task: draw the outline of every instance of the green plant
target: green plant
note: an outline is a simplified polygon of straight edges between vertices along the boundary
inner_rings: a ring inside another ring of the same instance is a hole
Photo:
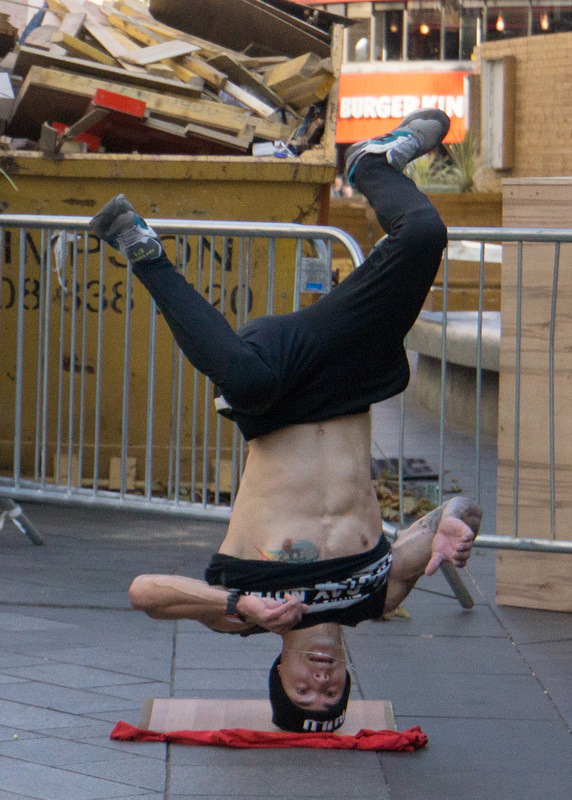
[[[478,139],[472,131],[468,130],[461,142],[450,144],[446,148],[452,164],[452,168],[456,176],[460,190],[464,192],[476,191],[476,179],[480,166],[480,156]]]
[[[444,145],[445,155],[432,152],[410,163],[406,168],[405,173],[422,189],[438,187],[452,191],[469,192],[476,191],[476,180],[480,167],[478,139],[471,131],[467,131],[462,141],[448,145]]]
[[[447,187],[452,190],[457,188],[456,176],[450,163],[442,157],[432,152],[413,161],[406,166],[405,174],[413,180],[420,189],[437,186],[442,187]]]

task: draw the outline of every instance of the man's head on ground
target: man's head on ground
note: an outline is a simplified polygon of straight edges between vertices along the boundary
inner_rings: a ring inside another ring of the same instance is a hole
[[[283,636],[284,644],[282,652],[271,668],[269,679],[269,688],[274,723],[285,730],[298,731],[329,731],[337,729],[343,723],[352,681],[347,671],[344,652],[338,625],[327,624],[290,632]]]

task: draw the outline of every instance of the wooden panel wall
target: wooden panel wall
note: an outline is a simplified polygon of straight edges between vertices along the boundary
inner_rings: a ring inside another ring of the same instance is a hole
[[[484,43],[476,52],[478,64],[480,59],[494,59],[513,54],[516,60],[514,168],[506,171],[485,170],[480,183],[483,187],[499,189],[501,179],[507,177],[544,176],[564,176],[572,174],[572,72],[569,67],[572,62],[572,32],[539,36],[534,36]]]
[[[518,534],[523,537],[549,538],[551,534],[550,499],[549,376],[549,345],[554,256],[553,245],[525,245],[522,274],[519,484],[518,501]],[[556,539],[572,539],[572,332],[572,245],[562,245],[558,279],[554,354]],[[502,333],[500,357],[497,533],[511,536],[514,532],[515,416],[515,376],[517,293],[517,244],[504,246],[502,276]],[[572,555],[499,551],[497,563],[497,601],[501,604],[572,612]],[[572,178],[507,181],[503,202],[503,221],[506,226],[544,227],[570,227],[572,202]]]

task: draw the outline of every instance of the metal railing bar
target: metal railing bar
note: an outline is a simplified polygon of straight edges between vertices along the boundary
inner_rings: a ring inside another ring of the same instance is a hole
[[[68,406],[68,487],[70,491],[73,484],[73,471],[72,467],[73,461],[74,423],[75,388],[75,373],[77,318],[76,293],[77,279],[77,239],[75,239],[72,246],[71,257],[72,257],[71,296],[70,354],[69,361],[69,383]],[[68,246],[67,235],[63,241],[62,250],[65,250],[67,259]],[[78,469],[78,485],[81,486],[81,471]]]
[[[556,487],[555,464],[555,364],[554,358],[557,302],[557,294],[559,274],[560,252],[560,242],[555,242],[555,249],[551,303],[549,338],[549,440],[550,462],[550,522],[552,539],[556,540]]]
[[[275,239],[271,238],[268,243],[268,267],[267,278],[268,282],[267,289],[267,308],[266,313],[270,315],[273,314],[274,308],[275,277],[276,257],[276,244]]]
[[[46,267],[45,244],[45,231],[41,231],[41,238],[40,276],[38,290],[39,299],[38,304],[38,337],[37,360],[36,389],[35,441],[34,456],[34,474],[37,481],[41,480],[42,460],[42,414],[41,414],[43,362],[43,321],[45,317],[45,277]]]
[[[104,299],[103,291],[105,270],[104,270],[106,246],[102,244],[100,249],[99,268],[99,288],[97,328],[96,373],[96,388],[95,403],[94,426],[94,461],[93,492],[96,496],[98,492],[100,460],[99,456],[100,452],[101,416],[101,386],[102,370],[103,348],[103,321]]]
[[[442,334],[441,371],[440,425],[439,446],[439,477],[438,490],[439,504],[443,504],[444,484],[445,458],[445,424],[446,402],[446,388],[447,366],[446,354],[447,350],[447,324],[448,302],[448,249],[446,249],[443,258],[443,291]]]
[[[153,447],[155,412],[154,400],[155,388],[156,333],[157,325],[157,308],[154,300],[150,297],[149,318],[149,336],[148,359],[147,394],[147,422],[145,448],[145,495],[149,501],[152,495],[153,475]]]
[[[50,299],[51,287],[51,250],[49,246],[49,231],[42,231],[42,243],[46,248],[45,297],[45,315],[43,319],[43,346],[41,420],[41,486],[45,488],[47,473],[47,448],[48,426],[48,393],[50,329],[51,309]]]
[[[147,222],[159,233],[180,233],[210,235],[249,236],[256,238],[305,238],[332,239],[342,242],[348,242],[350,254],[361,252],[359,247],[349,234],[333,226],[303,225],[299,223],[208,220],[177,220],[161,218],[147,218]],[[448,227],[448,237],[451,241],[472,238],[490,242],[509,241],[538,242],[553,242],[555,238],[563,242],[572,242],[572,228],[548,228],[488,227],[484,226],[464,227]],[[2,214],[1,223],[4,227],[49,228],[73,228],[79,231],[87,230],[91,218],[60,215],[36,215]]]
[[[54,254],[58,279],[60,287],[60,313],[59,336],[59,348],[57,366],[58,385],[57,398],[57,434],[56,457],[57,464],[55,470],[57,482],[60,483],[62,460],[61,462],[62,450],[63,402],[63,366],[65,331],[65,304],[67,293],[67,278],[66,274],[67,258],[62,258],[58,264],[57,250]],[[66,481],[69,489],[71,485],[70,481],[72,464],[69,462]],[[50,241],[50,250],[55,250],[54,237],[58,234],[48,234]]]
[[[20,232],[18,292],[17,297],[17,331],[16,354],[15,409],[15,416],[14,423],[15,427],[14,444],[14,470],[16,485],[20,484],[21,454],[23,379],[24,330],[24,313],[26,266],[26,239],[25,230],[21,227]]]
[[[523,251],[522,242],[517,242],[517,249],[518,253],[517,260],[517,271],[516,339],[515,370],[515,411],[514,434],[514,457],[513,493],[514,512],[513,516],[514,536],[518,536],[519,492],[519,467],[520,439],[520,406],[521,350],[522,328],[522,259]]]
[[[209,378],[205,378],[204,411],[203,438],[203,466],[202,483],[203,487],[202,496],[203,507],[207,507],[208,495],[208,454],[209,432],[209,414],[210,388],[211,382]],[[209,280],[208,299],[211,304],[213,302],[215,267],[215,237],[212,236],[210,242],[209,275]]]
[[[176,424],[175,441],[175,502],[178,503],[180,499],[181,479],[182,439],[182,417],[183,397],[184,375],[184,357],[182,351],[178,348],[176,402],[176,409],[175,420]],[[176,243],[177,261],[182,263],[182,273],[186,278],[187,270],[187,265],[182,246],[181,237],[177,235]]]
[[[127,269],[126,281],[124,349],[123,399],[122,416],[121,453],[120,498],[124,498],[127,490],[127,464],[129,441],[129,426],[130,410],[129,406],[130,384],[131,342],[131,311],[132,289],[132,271]]]
[[[293,303],[292,310],[296,311],[300,309],[301,301],[301,284],[302,262],[302,247],[303,243],[301,239],[296,240],[295,271],[293,296]]]
[[[84,289],[82,299],[81,353],[80,363],[81,367],[80,380],[80,401],[78,427],[78,450],[80,485],[83,472],[84,453],[85,441],[85,415],[86,393],[86,374],[87,352],[87,293],[89,257],[88,244],[88,237],[86,233],[83,236],[83,250],[84,254],[83,265],[83,283]]]
[[[476,420],[475,443],[475,499],[480,506],[481,500],[481,437],[482,415],[482,370],[483,330],[484,293],[485,271],[485,245],[483,241],[480,246],[479,281],[478,318],[477,344],[476,395]]]

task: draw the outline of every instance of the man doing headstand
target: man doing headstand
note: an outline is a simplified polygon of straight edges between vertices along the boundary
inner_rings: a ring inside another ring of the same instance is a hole
[[[139,575],[129,590],[132,605],[159,619],[195,619],[217,631],[247,635],[270,630],[282,636],[284,649],[269,673],[275,724],[293,730],[333,730],[342,724],[350,688],[339,625],[354,625],[396,609],[422,574],[432,575],[443,561],[464,567],[480,524],[480,509],[463,498],[455,498],[416,522],[390,547],[383,534],[379,507],[370,479],[370,405],[404,391],[410,376],[403,340],[418,316],[435,276],[446,244],[446,229],[426,196],[401,171],[409,161],[435,148],[449,131],[449,119],[441,110],[425,109],[410,114],[391,134],[350,147],[346,160],[347,178],[369,200],[387,236],[355,271],[314,305],[289,314],[255,318],[236,334],[222,315],[191,287],[167,259],[158,238],[121,194],[109,202],[92,221],[90,230],[126,255],[138,279],[147,287],[188,360],[215,383],[217,409],[235,420],[250,447],[226,537],[206,570],[205,581],[170,575]]]

